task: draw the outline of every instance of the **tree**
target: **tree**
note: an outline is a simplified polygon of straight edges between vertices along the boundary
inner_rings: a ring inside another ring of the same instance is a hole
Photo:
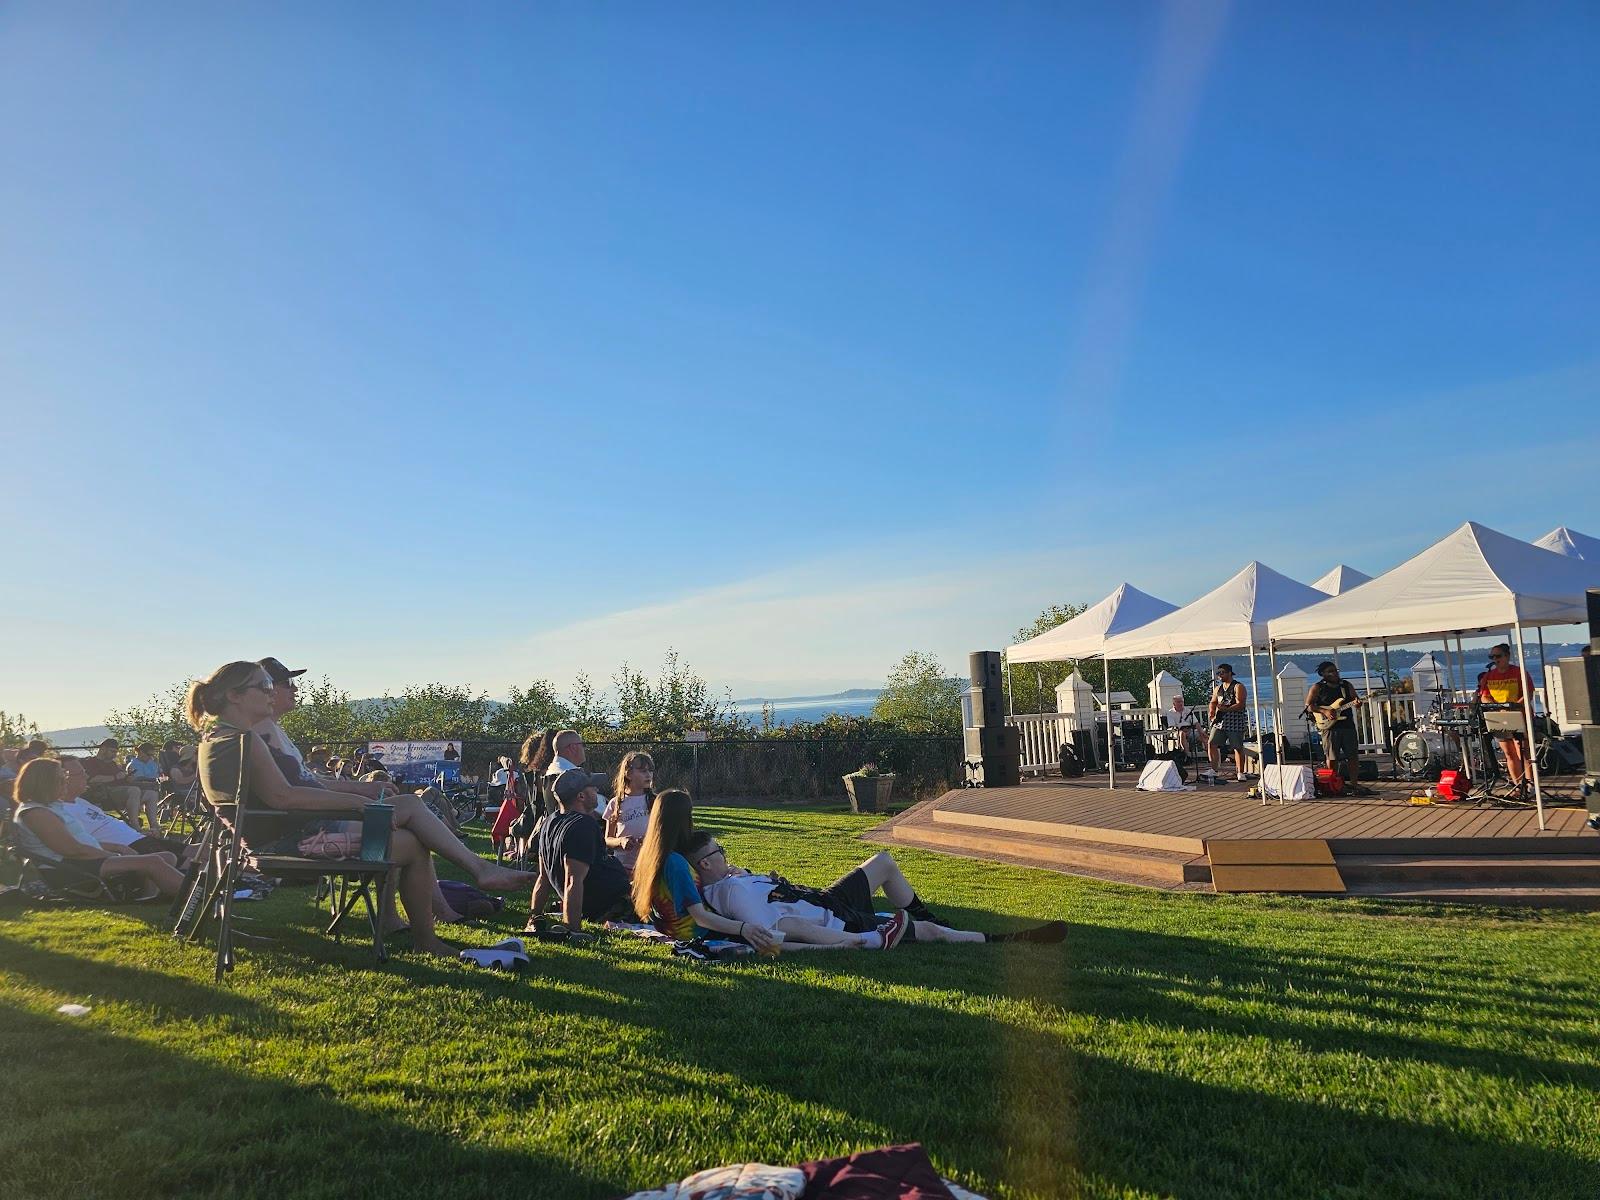
[[[668,649],[659,676],[653,682],[624,663],[613,677],[613,685],[618,698],[618,732],[628,739],[661,740],[677,738],[690,731],[699,730],[724,734],[742,732],[746,728],[738,717],[731,696],[715,697],[706,681],[680,660],[676,650]]]
[[[159,746],[169,739],[192,741],[196,735],[185,714],[189,681],[180,681],[163,692],[156,693],[142,704],[137,704],[125,710],[114,710],[105,717],[103,722],[117,739],[125,744],[149,741]]]
[[[20,713],[9,714],[0,709],[0,747],[11,748],[20,748],[39,736],[37,724]]]
[[[292,740],[303,746],[366,740],[368,735],[369,721],[352,702],[348,693],[336,687],[326,675],[317,681],[301,680],[297,706],[281,718],[280,723]]]
[[[375,706],[369,737],[381,740],[425,740],[478,738],[483,736],[492,704],[484,692],[474,693],[470,688],[436,682],[406,688],[398,698],[384,697],[381,705]]]
[[[961,730],[960,698],[964,689],[961,680],[950,676],[933,655],[912,650],[891,671],[873,709],[873,717],[909,734],[920,735],[959,734]]]
[[[612,731],[610,712],[604,700],[595,690],[592,683],[586,674],[580,673],[575,679],[568,703],[568,716],[572,727],[589,740],[601,740]]]
[[[549,681],[540,679],[532,682],[526,690],[512,686],[508,701],[490,714],[485,725],[485,734],[493,740],[520,742],[533,730],[563,727],[571,720],[571,709],[558,696]]]

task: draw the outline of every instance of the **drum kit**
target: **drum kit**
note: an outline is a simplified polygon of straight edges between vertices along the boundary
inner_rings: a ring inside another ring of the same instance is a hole
[[[1411,780],[1436,779],[1443,768],[1463,771],[1474,784],[1469,797],[1480,802],[1509,803],[1513,799],[1496,795],[1496,785],[1504,780],[1494,747],[1494,735],[1527,731],[1521,705],[1484,703],[1478,700],[1459,701],[1440,696],[1431,711],[1418,715],[1415,729],[1400,733],[1394,743],[1394,765],[1403,778]]]

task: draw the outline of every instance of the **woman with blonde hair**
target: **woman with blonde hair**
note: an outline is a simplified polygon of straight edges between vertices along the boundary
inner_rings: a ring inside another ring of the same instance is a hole
[[[352,822],[358,822],[369,798],[359,795],[291,784],[253,727],[272,716],[274,683],[269,673],[256,662],[234,661],[191,685],[186,702],[187,719],[202,735],[198,765],[202,789],[212,806],[230,806],[237,803],[243,762],[243,783],[254,801],[283,815],[272,823],[280,841],[293,841],[325,830],[325,823],[296,816],[297,811],[348,811]],[[454,957],[457,950],[435,936],[433,906],[436,878],[430,852],[435,852],[464,870],[480,889],[502,892],[532,886],[531,874],[499,867],[484,860],[455,838],[418,797],[401,793],[389,798],[394,808],[390,856],[399,870],[398,891],[417,948],[439,956]]]
[[[654,765],[652,757],[646,752],[636,749],[625,754],[615,774],[611,796],[604,810],[605,840],[623,866],[633,872],[648,826],[650,809],[654,802]]]
[[[105,849],[71,813],[49,807],[62,797],[64,773],[60,763],[51,759],[39,758],[25,763],[14,784],[15,820],[19,847],[26,854],[102,882],[121,877],[136,877],[150,886],[148,897],[176,895],[184,880],[171,853],[116,853]]]

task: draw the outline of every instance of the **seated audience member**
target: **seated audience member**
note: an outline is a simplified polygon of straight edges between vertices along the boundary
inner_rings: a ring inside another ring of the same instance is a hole
[[[170,852],[181,863],[199,850],[180,839],[147,835],[84,798],[88,783],[82,760],[75,757],[64,757],[58,760],[61,766],[62,788],[60,798],[50,807],[70,825],[74,823],[88,833],[93,841],[114,854]]]
[[[604,808],[605,841],[626,869],[633,872],[649,823],[653,792],[654,766],[652,757],[644,751],[629,751],[622,759],[613,782],[612,797]]]
[[[829,947],[892,948],[903,940],[963,943],[1019,941],[1028,942],[1059,942],[1065,939],[1067,924],[1059,921],[1010,934],[991,934],[953,929],[936,922],[888,853],[878,853],[823,889],[795,885],[775,874],[755,874],[729,865],[721,845],[710,835],[700,831],[689,838],[685,856],[694,868],[705,904],[710,910],[752,926],[783,933],[784,940]],[[887,921],[877,916],[873,898],[880,890],[895,911]]]
[[[553,756],[542,772],[547,775],[558,775],[568,770],[584,767],[586,762],[586,748],[581,734],[574,730],[566,729],[555,733],[552,738],[551,749]]]
[[[21,766],[37,758],[45,756],[49,750],[49,745],[43,739],[33,738],[25,746],[16,752],[15,765],[16,769],[20,771]]]
[[[180,744],[177,739],[168,739],[157,754],[157,760],[161,774],[170,777],[172,770],[177,767],[180,757]]]
[[[273,715],[274,680],[257,662],[237,661],[226,664],[205,680],[192,683],[185,705],[190,723],[203,734],[198,763],[202,788],[213,807],[236,804],[242,754],[246,756],[250,799],[281,814],[273,823],[268,845],[293,852],[301,839],[326,829],[324,820],[308,821],[296,811],[349,811],[351,822],[336,822],[352,831],[358,828],[367,795],[293,784],[254,729]],[[433,906],[438,889],[430,851],[438,854],[466,871],[475,885],[487,891],[503,891],[531,884],[530,873],[503,869],[482,859],[451,834],[417,797],[397,794],[390,799],[394,810],[390,857],[399,869],[398,890],[417,949],[451,958],[457,951],[435,936]],[[390,931],[397,920],[388,914]]]
[[[313,746],[310,752],[306,755],[305,766],[314,774],[320,777],[331,773],[329,764],[330,752],[326,746]]]
[[[170,854],[117,853],[103,848],[72,816],[53,809],[63,789],[61,764],[42,757],[25,764],[15,783],[14,819],[18,846],[26,855],[61,866],[85,877],[104,881],[130,876],[151,886],[151,895],[175,896],[184,881]]]
[[[136,748],[135,755],[126,762],[125,771],[128,782],[140,789],[140,806],[151,832],[156,835],[160,832],[159,805],[162,772],[156,757],[156,748],[152,742],[142,742]]]
[[[198,747],[192,744],[185,744],[178,748],[176,762],[167,773],[169,785],[173,791],[181,793],[187,791],[194,783],[197,778],[197,755]]]
[[[125,768],[118,758],[120,745],[116,739],[108,738],[99,745],[93,755],[83,761],[90,783],[90,798],[106,807],[122,812],[129,823],[137,825],[142,804],[142,789],[128,781]]]
[[[529,927],[531,931],[553,895],[559,898],[563,921],[572,929],[579,929],[582,919],[602,920],[625,903],[630,887],[630,875],[605,845],[603,826],[594,814],[604,776],[573,768],[554,778],[552,789],[558,810],[548,815],[539,828],[537,881],[531,897]]]
[[[706,907],[693,870],[684,853],[695,836],[690,795],[681,789],[669,789],[656,798],[633,876],[632,895],[634,910],[640,920],[649,921],[660,931],[678,940],[690,940],[719,933],[742,937],[758,949],[768,949],[778,941],[767,927],[720,915]]]

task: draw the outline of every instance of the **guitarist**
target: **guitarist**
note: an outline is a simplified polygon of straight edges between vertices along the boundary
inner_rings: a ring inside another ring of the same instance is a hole
[[[1246,688],[1234,676],[1231,664],[1218,664],[1208,707],[1208,718],[1212,726],[1207,745],[1209,759],[1213,769],[1221,767],[1222,754],[1231,747],[1236,767],[1236,776],[1240,781],[1248,778],[1245,768],[1244,745],[1248,730],[1248,717],[1246,711]]]
[[[1331,770],[1343,774],[1350,794],[1363,794],[1357,783],[1359,755],[1359,742],[1353,712],[1362,702],[1350,682],[1341,678],[1336,663],[1325,660],[1317,666],[1318,681],[1309,688],[1305,706],[1316,722],[1322,737],[1327,767]]]

